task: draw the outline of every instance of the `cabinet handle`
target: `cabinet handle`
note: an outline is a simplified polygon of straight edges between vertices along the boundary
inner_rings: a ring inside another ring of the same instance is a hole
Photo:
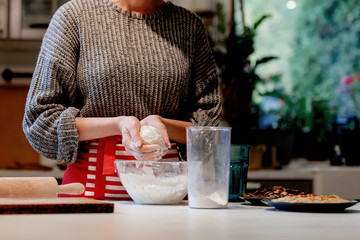
[[[2,78],[7,82],[9,83],[12,79],[13,78],[32,78],[33,73],[17,73],[13,72],[9,69],[5,69],[2,74]]]

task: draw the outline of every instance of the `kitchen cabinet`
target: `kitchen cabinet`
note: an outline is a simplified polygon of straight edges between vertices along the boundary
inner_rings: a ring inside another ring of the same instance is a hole
[[[0,88],[0,168],[21,169],[38,169],[40,166],[40,155],[34,151],[28,142],[22,130],[22,122],[26,98],[29,86],[23,85],[1,85]]]
[[[195,0],[197,1],[191,0],[170,0],[175,4],[184,7],[193,11],[199,12],[200,11],[214,11],[214,5],[212,0]]]
[[[7,27],[8,19],[8,0],[0,0],[0,39],[4,39],[7,38],[8,34],[8,25]]]
[[[69,0],[0,0],[0,39],[6,39],[31,40],[38,40],[42,39],[44,34],[53,15],[58,8],[60,6]]]

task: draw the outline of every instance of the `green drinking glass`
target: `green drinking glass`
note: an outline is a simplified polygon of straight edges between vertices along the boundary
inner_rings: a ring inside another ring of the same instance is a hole
[[[249,161],[250,145],[232,144],[230,152],[230,172],[229,177],[230,175],[229,184],[229,201],[238,201],[240,196],[246,192],[247,178]]]

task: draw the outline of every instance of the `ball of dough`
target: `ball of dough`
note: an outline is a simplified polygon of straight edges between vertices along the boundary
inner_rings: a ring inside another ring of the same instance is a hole
[[[143,140],[144,145],[157,144],[161,147],[162,150],[167,150],[167,148],[164,142],[160,131],[156,128],[152,126],[142,126],[140,130],[140,135]]]

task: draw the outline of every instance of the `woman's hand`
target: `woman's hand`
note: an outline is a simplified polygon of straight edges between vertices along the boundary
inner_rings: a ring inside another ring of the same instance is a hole
[[[160,146],[156,144],[152,145],[144,145],[141,137],[140,136],[140,131],[141,125],[149,125],[157,128],[161,133],[166,147],[170,148],[171,146],[168,135],[168,129],[172,135],[173,140],[181,143],[185,142],[185,126],[192,124],[175,120],[166,119],[156,115],[151,115],[140,121],[135,117],[131,116],[108,117],[100,118],[83,118],[79,117],[75,119],[79,137],[79,141],[83,141],[118,135],[122,135],[123,140],[123,144],[128,152],[134,156],[138,160],[160,160],[163,155],[165,155],[167,151],[162,150]],[[163,122],[166,122],[166,126]]]
[[[128,116],[124,117],[120,117],[118,125],[121,131],[122,135],[122,142],[125,147],[126,151],[133,155],[136,159],[144,161],[148,160],[157,161],[161,159],[163,153],[159,145],[144,145],[141,136],[140,138],[140,133],[141,123],[136,117]]]
[[[140,121],[141,125],[147,125],[152,126],[158,129],[160,132],[163,138],[165,145],[167,148],[171,148],[171,145],[168,134],[167,129],[163,122],[161,117],[157,115],[150,115]],[[165,155],[167,151],[165,151],[161,154]]]

